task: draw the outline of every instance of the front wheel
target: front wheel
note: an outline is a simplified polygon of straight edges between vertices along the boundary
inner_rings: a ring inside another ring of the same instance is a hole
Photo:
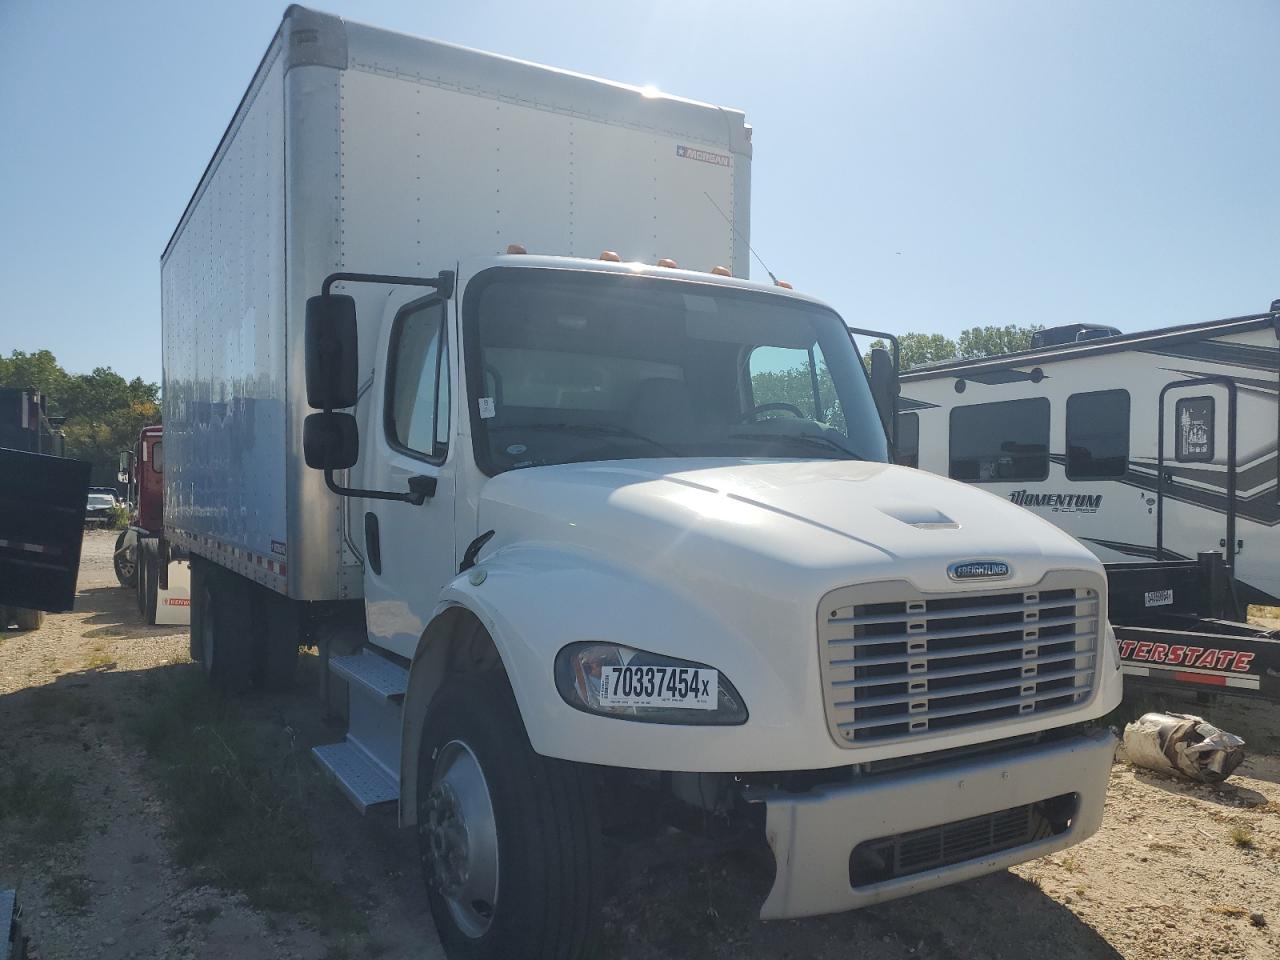
[[[137,559],[138,550],[136,536],[132,530],[122,530],[116,541],[113,562],[114,571],[121,586],[129,588],[135,587],[138,574]],[[132,544],[128,541],[131,536],[135,538]]]
[[[418,770],[417,809],[419,844],[431,911],[441,940],[451,958],[490,960],[519,956],[535,960],[576,960],[590,955],[599,922],[601,877],[599,820],[594,788],[583,766],[537,755],[530,744],[505,674],[494,672],[450,677],[427,711]]]

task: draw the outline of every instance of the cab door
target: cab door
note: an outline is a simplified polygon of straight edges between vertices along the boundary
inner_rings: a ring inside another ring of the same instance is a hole
[[[411,479],[425,477],[435,488],[421,505],[387,500],[363,499],[353,525],[357,539],[362,537],[365,560],[365,600],[370,640],[402,656],[412,657],[444,585],[456,574],[454,523],[455,480],[454,451],[450,451],[451,395],[451,343],[448,301],[434,293],[398,308],[382,348],[375,390],[366,475],[374,489],[400,491],[409,489]]]

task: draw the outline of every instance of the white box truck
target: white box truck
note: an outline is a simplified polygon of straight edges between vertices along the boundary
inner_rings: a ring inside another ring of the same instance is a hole
[[[347,695],[348,735],[315,756],[361,810],[392,804],[418,835],[431,910],[451,956],[583,957],[589,950],[604,875],[603,839],[647,819],[746,824],[768,839],[778,868],[761,917],[789,918],[855,908],[997,870],[1074,844],[1098,828],[1114,742],[1095,722],[1120,701],[1121,683],[1101,564],[1070,537],[1011,504],[947,479],[891,465],[885,431],[897,383],[881,352],[866,371],[842,318],[824,303],[780,286],[746,281],[751,137],[742,113],[398,34],[291,6],[162,257],[167,538],[192,554],[192,655],[227,689],[287,683],[300,645],[316,644]]]

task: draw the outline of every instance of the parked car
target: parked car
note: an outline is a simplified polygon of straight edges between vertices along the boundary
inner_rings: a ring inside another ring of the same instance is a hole
[[[106,526],[110,524],[113,511],[121,504],[115,489],[102,487],[90,487],[88,492],[85,519],[86,526]]]

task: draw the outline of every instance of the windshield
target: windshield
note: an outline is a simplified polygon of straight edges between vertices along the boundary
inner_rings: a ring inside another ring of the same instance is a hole
[[[487,473],[556,463],[658,457],[887,460],[886,440],[862,366],[841,318],[825,308],[775,295],[676,280],[604,273],[499,268],[477,277],[465,300],[468,379],[477,462]]]

